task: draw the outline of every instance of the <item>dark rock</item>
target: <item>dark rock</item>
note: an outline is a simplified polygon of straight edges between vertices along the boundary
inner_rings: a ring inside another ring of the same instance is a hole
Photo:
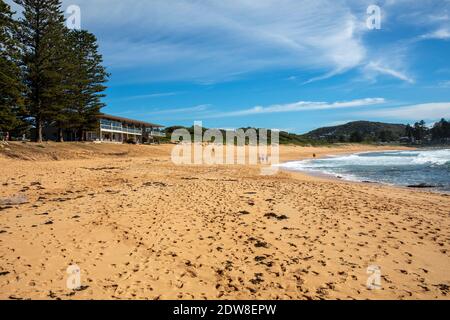
[[[143,184],[143,186],[150,187],[150,186],[161,187],[167,187],[167,184],[162,182],[147,182]]]
[[[422,184],[414,185],[409,185],[408,188],[435,188],[438,186],[432,185],[431,185],[424,183],[420,183]]]
[[[267,248],[269,247],[268,243],[263,241],[257,240],[255,244],[255,247],[260,248]]]
[[[274,213],[268,213],[263,216],[269,219],[273,219],[272,218],[276,219],[280,221],[283,220],[285,220],[290,219],[285,215],[278,215]]]

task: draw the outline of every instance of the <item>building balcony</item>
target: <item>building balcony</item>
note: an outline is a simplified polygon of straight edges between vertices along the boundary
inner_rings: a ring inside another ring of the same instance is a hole
[[[132,128],[123,128],[123,132],[126,133],[131,134],[142,135],[142,129]]]
[[[100,128],[101,128],[102,131],[105,131],[117,133],[131,134],[138,135],[142,135],[142,129],[138,128],[131,128],[119,126],[110,125],[106,124],[101,124]]]
[[[163,132],[155,131],[152,131],[148,132],[149,136],[158,137],[166,137],[166,134]]]

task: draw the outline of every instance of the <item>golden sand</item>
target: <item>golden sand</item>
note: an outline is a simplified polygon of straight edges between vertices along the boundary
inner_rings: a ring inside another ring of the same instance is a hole
[[[174,166],[170,159],[171,146],[125,146],[53,144],[40,146],[14,144],[1,150],[0,204],[0,298],[7,299],[444,299],[450,298],[450,196],[386,186],[323,179],[298,173],[281,172],[274,176],[261,176],[258,166]],[[380,149],[368,146],[343,146],[330,148],[281,147],[282,160],[310,158],[314,152],[317,156]],[[82,288],[76,292],[66,288],[67,267],[74,264],[81,268]],[[371,264],[381,267],[381,290],[368,290],[366,284],[368,278],[367,269]],[[5,199],[11,199],[13,204],[6,204]]]

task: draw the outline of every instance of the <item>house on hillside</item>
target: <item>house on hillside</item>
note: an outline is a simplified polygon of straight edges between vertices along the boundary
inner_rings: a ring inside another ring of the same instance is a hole
[[[97,142],[122,143],[147,143],[155,141],[158,138],[165,137],[165,133],[163,131],[164,126],[143,121],[130,119],[106,114],[102,114],[97,117],[98,121],[97,130],[86,132],[86,141]],[[44,135],[47,140],[58,140],[58,128],[51,126],[44,130]],[[64,141],[79,141],[80,139],[75,130],[67,129],[63,131]]]

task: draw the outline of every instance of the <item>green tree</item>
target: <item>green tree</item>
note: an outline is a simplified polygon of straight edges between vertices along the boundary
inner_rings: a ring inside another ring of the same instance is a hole
[[[428,129],[424,120],[420,120],[422,121],[415,123],[413,133],[414,138],[417,140],[422,141],[426,136],[429,130]]]
[[[64,142],[64,130],[73,128],[75,126],[77,119],[77,114],[76,101],[74,95],[77,89],[77,80],[79,76],[77,62],[74,58],[72,45],[70,37],[68,35],[70,31],[67,29],[67,35],[60,41],[60,49],[64,60],[61,61],[59,67],[62,71],[59,77],[60,84],[55,89],[53,100],[55,103],[54,109],[51,110],[49,122],[52,126],[58,128],[58,142]]]
[[[409,123],[406,127],[405,132],[406,135],[411,141],[414,135],[414,129]]]
[[[19,115],[21,111],[22,103],[20,70],[18,64],[19,51],[18,44],[15,38],[17,30],[17,24],[12,18],[13,13],[8,5],[2,0],[0,0],[0,131],[8,133],[21,125],[21,121]]]
[[[389,130],[383,130],[379,132],[378,136],[378,140],[382,142],[390,142],[395,140],[395,136],[393,132]]]
[[[350,138],[350,142],[357,143],[361,143],[364,139],[363,135],[358,131],[354,131],[351,135]]]
[[[435,141],[439,141],[445,139],[449,139],[450,137],[450,122],[445,120],[446,119],[441,119],[441,121],[437,122],[431,130],[432,134],[432,139]]]
[[[71,48],[71,59],[75,67],[73,76],[71,80],[73,89],[70,96],[74,113],[72,122],[76,130],[78,139],[85,140],[87,131],[95,130],[98,123],[97,117],[102,109],[105,105],[101,99],[106,95],[102,93],[106,90],[105,82],[107,82],[109,75],[103,65],[103,59],[98,50],[97,40],[95,36],[87,31],[72,30],[69,35],[69,40]]]
[[[36,142],[42,142],[43,138],[42,128],[45,124],[55,120],[61,123],[67,119],[62,116],[67,103],[67,69],[71,62],[67,55],[65,35],[68,31],[64,24],[64,19],[60,0],[15,0],[15,2],[23,7],[23,16],[20,21],[19,30],[19,37],[23,51],[22,59],[23,63],[26,103],[27,111],[32,119],[36,130]]]

